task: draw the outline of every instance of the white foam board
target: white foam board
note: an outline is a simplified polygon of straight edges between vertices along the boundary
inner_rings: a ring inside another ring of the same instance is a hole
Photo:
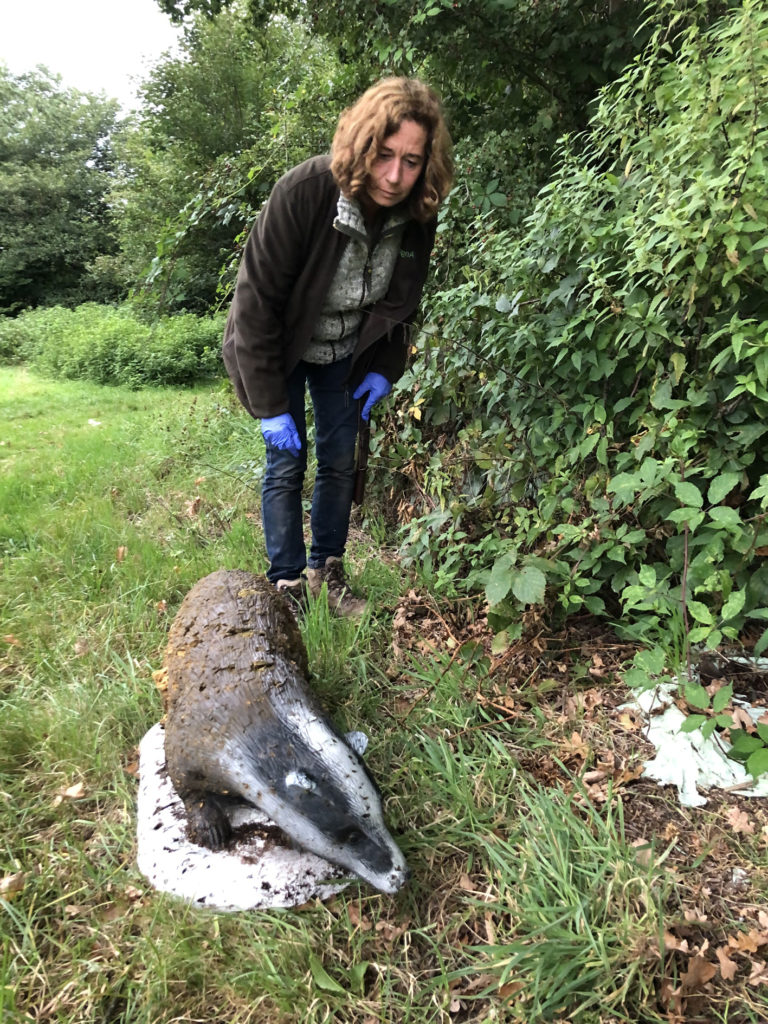
[[[183,804],[172,785],[166,769],[163,726],[159,722],[149,730],[140,744],[138,811],[137,818],[138,867],[153,887],[162,892],[171,893],[195,906],[225,911],[294,907],[315,899],[326,899],[344,889],[352,879],[350,875],[312,854],[288,847],[274,823],[254,808],[238,808],[231,819],[237,835],[226,850],[212,851],[190,842],[186,834],[186,814]]]

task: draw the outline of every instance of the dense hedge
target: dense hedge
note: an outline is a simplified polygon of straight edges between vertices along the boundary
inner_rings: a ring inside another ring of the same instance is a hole
[[[0,362],[25,362],[42,374],[54,377],[89,380],[99,384],[139,387],[151,385],[184,385],[221,371],[220,347],[224,316],[201,317],[185,314],[161,318],[150,324],[137,319],[129,306],[113,307],[88,303],[71,310],[63,307],[30,310],[17,317],[0,319]]]
[[[648,629],[713,645],[740,632],[747,617],[768,619],[768,460],[765,455],[768,426],[768,210],[766,143],[768,136],[768,8],[753,0],[733,8],[712,26],[689,5],[684,25],[674,2],[663,0],[654,14],[658,29],[647,50],[603,96],[586,136],[564,140],[553,181],[541,194],[522,239],[488,228],[464,254],[466,284],[437,296],[421,341],[422,357],[400,386],[406,397],[394,455],[416,475],[427,500],[406,531],[409,556],[426,567],[439,587],[484,586],[498,629],[518,630],[521,605],[542,604],[566,614],[585,610]]]

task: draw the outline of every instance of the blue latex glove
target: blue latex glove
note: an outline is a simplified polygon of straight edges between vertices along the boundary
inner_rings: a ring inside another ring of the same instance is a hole
[[[381,374],[369,371],[353,394],[353,399],[361,399],[367,392],[368,396],[361,411],[362,420],[368,421],[373,407],[380,399],[388,395],[392,389],[391,383]]]
[[[301,441],[293,419],[289,412],[273,417],[261,419],[261,430],[266,441],[280,450],[287,450],[297,458],[301,449]]]

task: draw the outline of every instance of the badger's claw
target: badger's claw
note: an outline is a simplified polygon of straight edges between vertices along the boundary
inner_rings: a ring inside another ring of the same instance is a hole
[[[188,832],[191,839],[194,843],[212,850],[219,850],[226,846],[232,836],[232,831],[229,820],[218,800],[210,794],[196,794],[184,800],[188,821]]]

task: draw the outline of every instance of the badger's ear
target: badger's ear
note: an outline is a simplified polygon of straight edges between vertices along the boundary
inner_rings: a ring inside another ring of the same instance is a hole
[[[316,782],[308,775],[301,771],[290,771],[285,778],[285,783],[286,787],[296,787],[309,792],[313,792],[316,788]]]
[[[366,750],[369,742],[366,734],[360,731],[354,731],[346,734],[345,738],[348,744],[358,755],[362,757]]]

